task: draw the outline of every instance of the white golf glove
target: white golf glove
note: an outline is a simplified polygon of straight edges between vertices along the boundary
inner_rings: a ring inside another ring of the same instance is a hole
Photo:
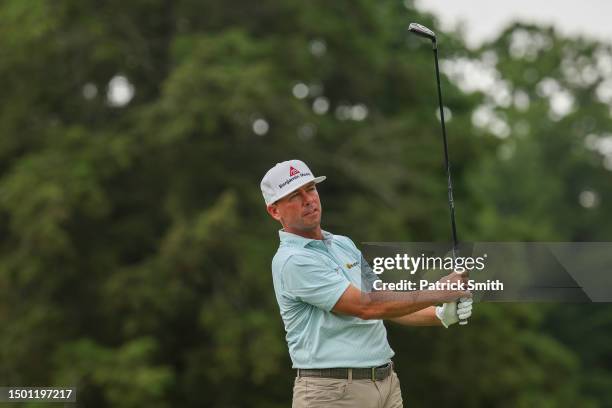
[[[459,299],[459,302],[455,302],[445,303],[441,306],[437,306],[435,310],[436,315],[440,320],[445,328],[447,328],[451,325],[456,323],[460,320],[469,318],[472,313],[472,304],[473,302],[471,297],[464,297]]]

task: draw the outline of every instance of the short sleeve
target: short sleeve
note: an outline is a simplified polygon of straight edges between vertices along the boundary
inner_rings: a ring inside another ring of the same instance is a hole
[[[281,272],[285,291],[291,296],[299,300],[327,311],[331,311],[341,296],[348,287],[350,283],[337,269],[327,264],[318,258],[304,255],[293,255],[287,261],[283,267]]]
[[[366,259],[361,255],[361,268],[362,290],[369,293],[373,291],[374,285],[375,282],[381,278],[374,273],[372,269]]]

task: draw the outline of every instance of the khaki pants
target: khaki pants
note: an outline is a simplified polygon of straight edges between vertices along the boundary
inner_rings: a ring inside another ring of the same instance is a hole
[[[361,379],[357,380],[308,377],[296,377],[293,392],[293,401],[292,408],[314,408],[318,407],[337,408],[347,407],[354,408],[403,408],[399,379],[394,371],[385,380],[375,382],[370,379]]]

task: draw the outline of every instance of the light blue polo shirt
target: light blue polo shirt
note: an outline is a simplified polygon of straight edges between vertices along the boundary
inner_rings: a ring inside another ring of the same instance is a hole
[[[336,235],[323,231],[324,240],[309,239],[280,230],[279,234],[280,238],[280,246],[272,261],[272,268],[274,288],[286,332],[286,338],[294,368],[372,367],[386,364],[394,354],[387,341],[387,333],[382,320],[363,320],[356,317],[330,312],[350,283],[360,289],[367,286],[362,283],[362,254],[348,237]]]

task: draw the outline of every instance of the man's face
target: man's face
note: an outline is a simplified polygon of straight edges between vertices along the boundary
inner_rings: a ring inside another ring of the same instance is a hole
[[[318,193],[314,182],[311,182],[293,192],[287,196],[268,206],[267,209],[270,215],[275,219],[280,221],[286,231],[310,231],[316,229],[320,226],[321,216],[321,205]]]

